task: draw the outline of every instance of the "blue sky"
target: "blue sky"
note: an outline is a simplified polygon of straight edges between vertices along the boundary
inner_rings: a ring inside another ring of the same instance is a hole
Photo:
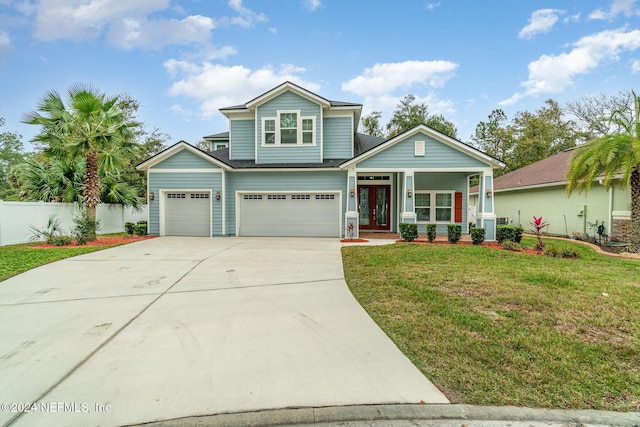
[[[625,89],[640,90],[640,7],[635,0],[514,1],[424,0],[381,1],[279,0],[0,0],[0,117],[7,119],[0,131],[20,132],[27,147],[38,128],[20,123],[23,114],[35,108],[44,93],[53,89],[63,93],[75,83],[87,83],[111,95],[127,92],[143,104],[139,117],[150,129],[156,127],[171,137],[170,143],[182,140],[195,144],[202,136],[227,130],[227,123],[218,108],[244,103],[287,80],[292,81],[328,99],[363,103],[365,115],[379,109],[385,124],[399,100],[409,93],[428,104],[430,114],[442,114],[457,125],[459,139],[469,141],[478,122],[485,120],[493,109],[502,108],[510,119],[519,111],[536,111],[549,97],[562,103],[588,95],[613,95]]]

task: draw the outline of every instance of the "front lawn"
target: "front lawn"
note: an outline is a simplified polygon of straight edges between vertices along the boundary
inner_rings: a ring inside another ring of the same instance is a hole
[[[33,243],[4,246],[0,247],[0,282],[18,274],[48,263],[79,255],[97,251],[108,248],[121,245],[125,242],[133,242],[140,239],[136,237],[130,238],[125,238],[126,234],[120,233],[107,236],[112,237],[119,236],[121,240],[104,239],[105,236],[99,236],[97,244],[93,242],[91,246],[64,246],[43,248],[41,243]],[[102,239],[117,243],[100,244]]]
[[[473,246],[400,243],[389,246],[359,246],[342,248],[346,280],[353,294],[370,315],[422,372],[454,402],[484,405],[517,405],[534,407],[600,409],[623,411],[637,411],[640,404],[640,261],[623,260],[600,255],[591,249],[575,243],[554,241],[553,245],[575,249],[581,256],[577,259],[562,259]],[[535,239],[525,238],[524,243],[532,248]]]

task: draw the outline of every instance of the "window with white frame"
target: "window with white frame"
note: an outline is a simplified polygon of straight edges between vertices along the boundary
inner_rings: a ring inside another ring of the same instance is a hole
[[[315,117],[307,117],[301,116],[300,111],[277,111],[277,117],[266,117],[262,118],[262,128],[263,146],[272,146],[311,145],[315,145],[316,141],[316,122]]]
[[[445,223],[452,223],[454,216],[454,192],[430,191],[416,190],[414,198],[416,216],[418,222]]]

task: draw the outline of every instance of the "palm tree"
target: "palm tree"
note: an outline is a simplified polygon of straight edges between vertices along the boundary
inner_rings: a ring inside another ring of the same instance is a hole
[[[41,133],[34,138],[34,142],[45,145],[44,154],[61,159],[84,159],[83,203],[88,217],[95,221],[96,215],[96,207],[100,202],[100,171],[115,172],[119,166],[125,163],[129,153],[137,148],[134,138],[133,129],[139,125],[128,119],[125,111],[117,105],[118,97],[110,97],[100,93],[94,88],[82,85],[74,85],[67,91],[68,100],[66,106],[57,91],[48,92],[39,103],[37,108],[38,112],[29,112],[23,122],[42,126]],[[91,236],[89,240],[95,240],[95,236]]]
[[[601,178],[606,188],[610,188],[613,183],[614,179],[621,176],[622,185],[629,186],[631,191],[631,234],[629,251],[634,252],[640,252],[640,97],[632,91],[634,107],[630,110],[620,109],[614,111],[609,119],[621,129],[620,133],[603,136],[592,141],[576,151],[571,161],[567,174],[567,191],[570,195],[573,190],[588,191],[595,180]]]

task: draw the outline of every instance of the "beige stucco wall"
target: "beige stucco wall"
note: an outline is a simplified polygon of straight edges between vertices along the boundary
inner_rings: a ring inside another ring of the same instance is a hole
[[[611,234],[612,222],[611,211],[630,211],[631,207],[630,194],[628,189],[621,189],[618,185],[608,190],[600,184],[595,184],[587,194],[574,192],[571,196],[567,196],[564,185],[512,191],[498,191],[494,193],[495,211],[498,218],[507,217],[511,225],[522,225],[526,231],[532,228],[530,224],[534,216],[541,216],[549,225],[545,232],[552,234],[571,236],[573,232],[580,232],[592,235],[596,232],[596,228],[590,228],[589,224],[599,224],[604,221],[606,234]],[[477,195],[471,199],[470,204],[476,205]]]

